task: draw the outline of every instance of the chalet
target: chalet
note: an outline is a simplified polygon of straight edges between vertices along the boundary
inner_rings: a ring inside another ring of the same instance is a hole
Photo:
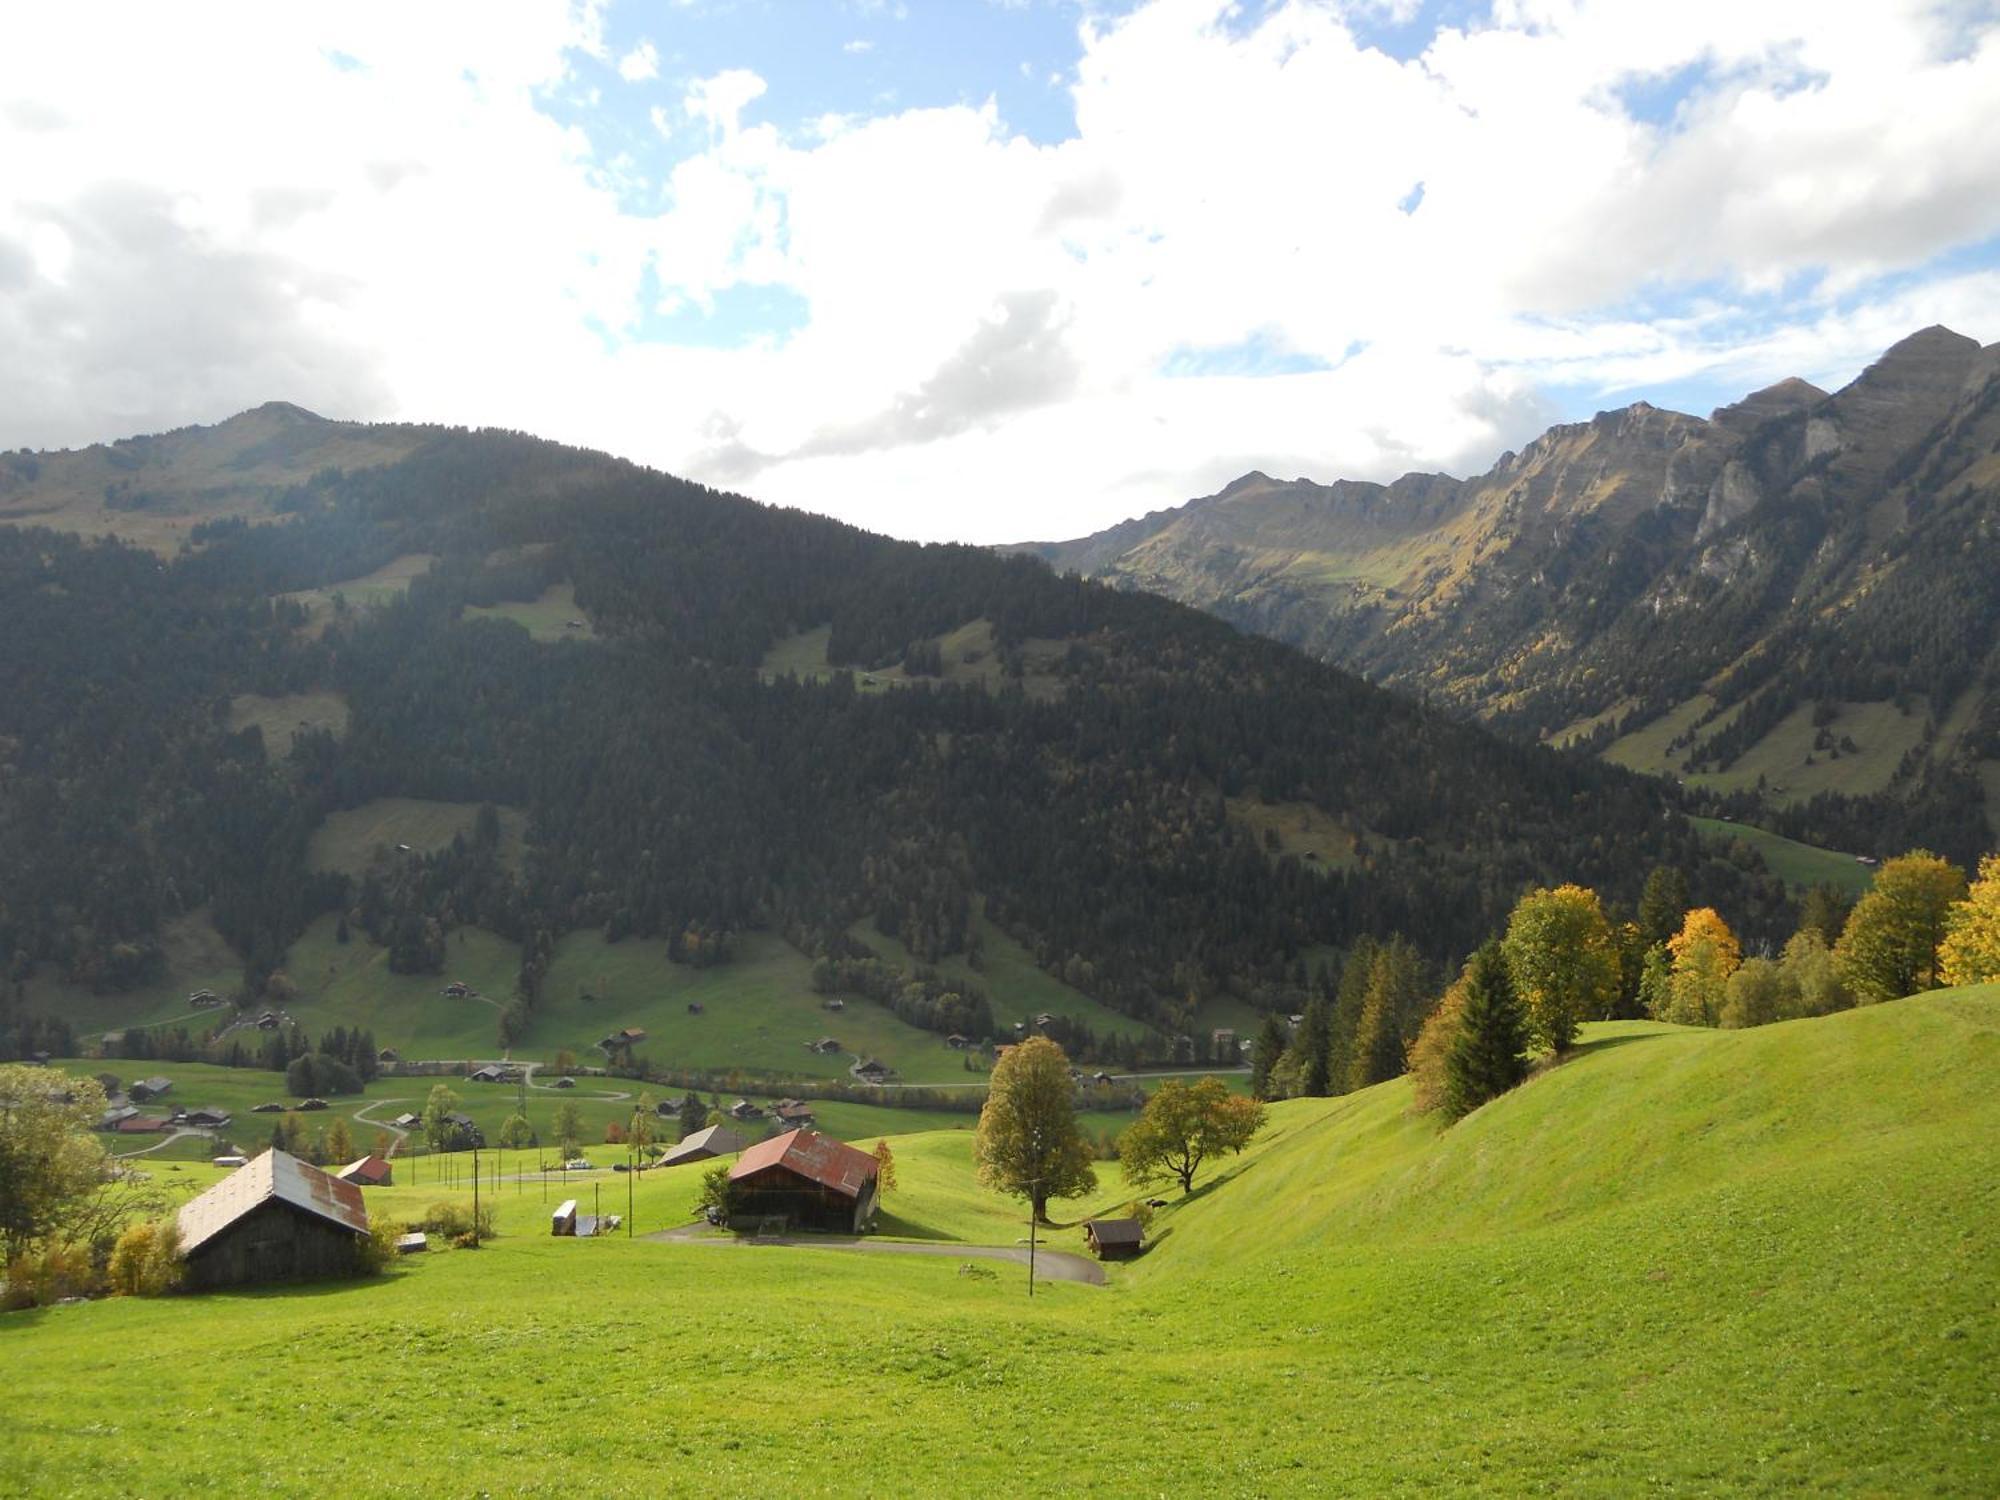
[[[369,1234],[369,1221],[359,1190],[281,1151],[269,1150],[180,1208],[178,1222],[187,1285],[197,1289],[263,1282],[355,1274],[363,1268],[362,1246]]]
[[[396,1063],[401,1061],[400,1056],[395,1048],[381,1048],[378,1053],[378,1063]]]
[[[687,1006],[687,1013],[691,1015],[698,1015],[704,1013],[704,1005],[700,1002],[689,1002]]]
[[[1233,1028],[1216,1028],[1211,1035],[1211,1046],[1218,1056],[1226,1051],[1235,1051],[1237,1047],[1237,1034]]]
[[[96,1127],[100,1131],[115,1131],[120,1129],[126,1121],[138,1117],[140,1112],[136,1107],[128,1104],[107,1109],[100,1118]]]
[[[734,1193],[736,1218],[761,1222],[780,1218],[792,1227],[855,1234],[867,1227],[878,1205],[877,1162],[869,1153],[809,1130],[797,1129],[750,1147],[730,1170],[729,1177]]]
[[[483,1149],[486,1144],[480,1127],[468,1116],[461,1112],[450,1112],[444,1117],[448,1128],[444,1149],[455,1151],[474,1149]]]
[[[1111,1085],[1115,1079],[1107,1071],[1099,1070],[1091,1075],[1091,1082],[1095,1085],[1102,1087]]]
[[[804,1101],[793,1099],[781,1099],[772,1106],[772,1114],[782,1124],[789,1127],[809,1127],[815,1122],[815,1111],[812,1105]]]
[[[393,1168],[389,1162],[379,1156],[371,1154],[348,1164],[333,1174],[342,1181],[365,1187],[392,1185]]]
[[[390,1123],[393,1128],[406,1131],[420,1128],[422,1123],[421,1118],[413,1113],[406,1112],[393,1118]],[[265,1107],[259,1106],[260,1111]]]
[[[476,1070],[468,1075],[470,1080],[485,1083],[498,1083],[504,1081],[506,1076],[504,1069],[494,1065],[487,1065]]]
[[[213,1007],[221,1004],[221,998],[211,989],[197,989],[188,995],[187,1002],[190,1007],[199,1009]]]
[[[829,1055],[836,1054],[842,1050],[837,1039],[830,1037],[822,1037],[808,1045],[810,1051],[822,1055]]]
[[[133,1082],[128,1091],[133,1101],[140,1103],[149,1102],[168,1093],[173,1086],[171,1081],[163,1077],[154,1077]]]
[[[299,1111],[306,1112],[324,1111],[331,1107],[325,1099],[317,1097],[309,1097],[300,1101],[296,1107]]]
[[[879,1060],[871,1058],[858,1063],[852,1071],[857,1078],[870,1083],[879,1083],[889,1078],[891,1070]]]
[[[1085,1224],[1086,1242],[1100,1260],[1131,1258],[1139,1254],[1143,1246],[1143,1225],[1137,1218],[1092,1219]]]
[[[961,1034],[954,1033],[945,1037],[945,1045],[954,1050],[961,1050],[968,1046],[970,1039]]]
[[[1055,1025],[1059,1019],[1054,1013],[1042,1012],[1035,1017],[1034,1024],[1036,1028],[1045,1030]]]
[[[606,1052],[613,1052],[630,1048],[646,1039],[647,1033],[644,1028],[626,1027],[606,1037],[597,1045]]]
[[[267,1010],[258,1015],[255,1023],[258,1028],[264,1030],[275,1030],[281,1022],[278,1016],[275,1012]]]
[[[445,986],[442,992],[444,996],[451,998],[469,998],[473,992],[468,985],[461,981],[453,981]]]
[[[683,1102],[669,1097],[658,1101],[655,1106],[656,1115],[663,1118],[675,1118],[679,1115]]]
[[[217,1107],[201,1107],[185,1113],[184,1122],[190,1127],[202,1129],[222,1129],[230,1124],[232,1117],[230,1113]]]
[[[734,1119],[746,1121],[763,1117],[764,1111],[761,1107],[746,1099],[740,1099],[727,1111]]]
[[[144,1134],[164,1132],[170,1128],[170,1122],[166,1117],[138,1115],[135,1111],[132,1115],[120,1120],[114,1128],[119,1134]]]
[[[572,1077],[564,1076],[557,1079],[552,1086],[557,1089],[569,1089],[575,1087],[575,1081]]]
[[[267,1114],[284,1112],[285,1106],[278,1102],[264,1102],[253,1106],[251,1112]]]
[[[732,1154],[741,1151],[746,1143],[741,1136],[721,1125],[708,1127],[689,1136],[663,1154],[659,1166],[671,1167]]]
[[[845,1006],[844,1000],[838,997],[830,997],[823,1001],[823,1008],[830,1012],[837,1013],[844,1012]]]

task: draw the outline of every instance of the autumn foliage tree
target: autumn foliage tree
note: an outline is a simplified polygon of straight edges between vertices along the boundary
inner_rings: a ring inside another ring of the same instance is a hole
[[[1138,1186],[1171,1177],[1179,1181],[1184,1194],[1192,1191],[1193,1180],[1203,1162],[1221,1153],[1241,1153],[1265,1121],[1265,1108],[1253,1099],[1231,1094],[1219,1078],[1205,1077],[1192,1084],[1176,1079],[1166,1080],[1149,1099],[1139,1120],[1121,1134],[1118,1144],[1121,1167],[1126,1180]]]
[[[1096,1178],[1089,1150],[1076,1123],[1068,1058],[1057,1043],[1038,1036],[1010,1048],[995,1065],[973,1142],[978,1179],[983,1185],[1028,1200],[1035,1221],[1047,1222],[1046,1205],[1052,1199],[1078,1198],[1096,1188]]]
[[[1940,950],[1941,976],[1946,985],[1969,985],[2000,979],[2000,854],[1988,854],[1980,862],[1977,880],[1972,884],[1965,900],[1954,905],[1947,914],[1947,933]]]
[[[877,1142],[872,1154],[877,1164],[877,1193],[884,1197],[898,1186],[896,1167],[893,1151],[887,1138]]]
[[[1732,930],[1716,910],[1704,907],[1688,911],[1679,931],[1667,943],[1670,965],[1664,1005],[1655,1004],[1654,1019],[1686,1025],[1713,1026],[1718,1023],[1725,1001],[1729,979],[1741,964],[1740,946]]]
[[[1520,899],[1512,913],[1502,945],[1506,966],[1528,1015],[1532,1039],[1558,1053],[1568,1048],[1581,1021],[1606,1016],[1619,991],[1621,969],[1617,944],[1595,892],[1571,883],[1553,889],[1539,888]]]
[[[1952,907],[1967,896],[1966,877],[1957,866],[1923,849],[1884,862],[1870,890],[1853,908],[1833,952],[1842,975],[1862,1003],[1871,1003],[1900,998],[1943,983],[1940,956]]]

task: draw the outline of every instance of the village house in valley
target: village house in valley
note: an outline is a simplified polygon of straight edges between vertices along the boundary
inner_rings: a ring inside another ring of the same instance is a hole
[[[670,1167],[731,1154],[742,1150],[745,1144],[743,1137],[723,1126],[715,1125],[696,1132],[665,1152],[660,1161],[660,1165]]]
[[[353,1275],[361,1268],[362,1245],[370,1229],[360,1189],[273,1148],[181,1207],[178,1220],[187,1286],[197,1289],[275,1281]]]

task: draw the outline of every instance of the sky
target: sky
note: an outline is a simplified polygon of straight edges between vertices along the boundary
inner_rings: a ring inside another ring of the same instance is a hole
[[[1071,537],[1215,490],[1248,470],[1323,480],[1482,470],[1548,426],[1639,399],[1700,413],[1791,374],[1836,388],[1897,339],[1934,322],[2000,341],[2000,0],[1240,0],[515,0],[493,3],[64,4],[0,11],[0,449],[65,447],[218,419],[272,399],[342,418],[501,426],[614,452],[712,485],[914,539],[990,542]]]

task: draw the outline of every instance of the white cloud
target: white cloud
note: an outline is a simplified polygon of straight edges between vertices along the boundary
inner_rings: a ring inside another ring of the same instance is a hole
[[[734,136],[739,129],[741,112],[766,92],[767,86],[762,77],[747,69],[735,68],[692,82],[682,105],[690,118],[705,120],[712,130],[725,137]]]
[[[352,416],[498,423],[542,432],[905,534],[999,539],[1074,534],[1217,487],[1238,472],[1389,477],[1406,468],[1479,467],[1550,420],[1550,386],[1621,389],[1707,377],[1754,386],[1786,373],[1840,380],[1899,335],[1933,320],[2000,338],[2000,269],[1928,267],[1945,252],[2000,236],[2000,33],[1917,0],[1863,6],[1699,0],[1648,9],[1597,0],[1502,0],[1491,22],[1441,34],[1422,59],[1399,62],[1359,42],[1339,6],[1301,1],[1234,13],[1220,0],[1162,0],[1086,29],[1069,84],[1077,135],[1045,146],[1009,134],[1002,103],[830,115],[781,132],[789,106],[747,65],[692,82],[676,106],[628,107],[677,153],[665,177],[549,116],[549,97],[586,98],[576,57],[608,58],[597,8],[544,0],[493,26],[486,8],[237,7],[198,37],[156,8],[21,7],[0,27],[0,447],[68,442],[213,418],[276,396]],[[725,320],[742,299],[782,295],[803,310],[798,327],[753,329],[729,348],[679,347],[638,337],[658,306]],[[1627,96],[1685,75],[1699,80],[1676,109],[1634,110]],[[91,43],[115,22],[125,43],[110,55]],[[1245,375],[1260,360],[1288,361],[1297,374]]]
[[[655,45],[649,40],[643,40],[619,60],[618,71],[621,78],[628,82],[640,82],[656,79],[659,75],[659,57]]]
[[[857,38],[845,42],[842,47],[843,52],[850,55],[863,55],[874,51],[875,44],[872,40]]]

